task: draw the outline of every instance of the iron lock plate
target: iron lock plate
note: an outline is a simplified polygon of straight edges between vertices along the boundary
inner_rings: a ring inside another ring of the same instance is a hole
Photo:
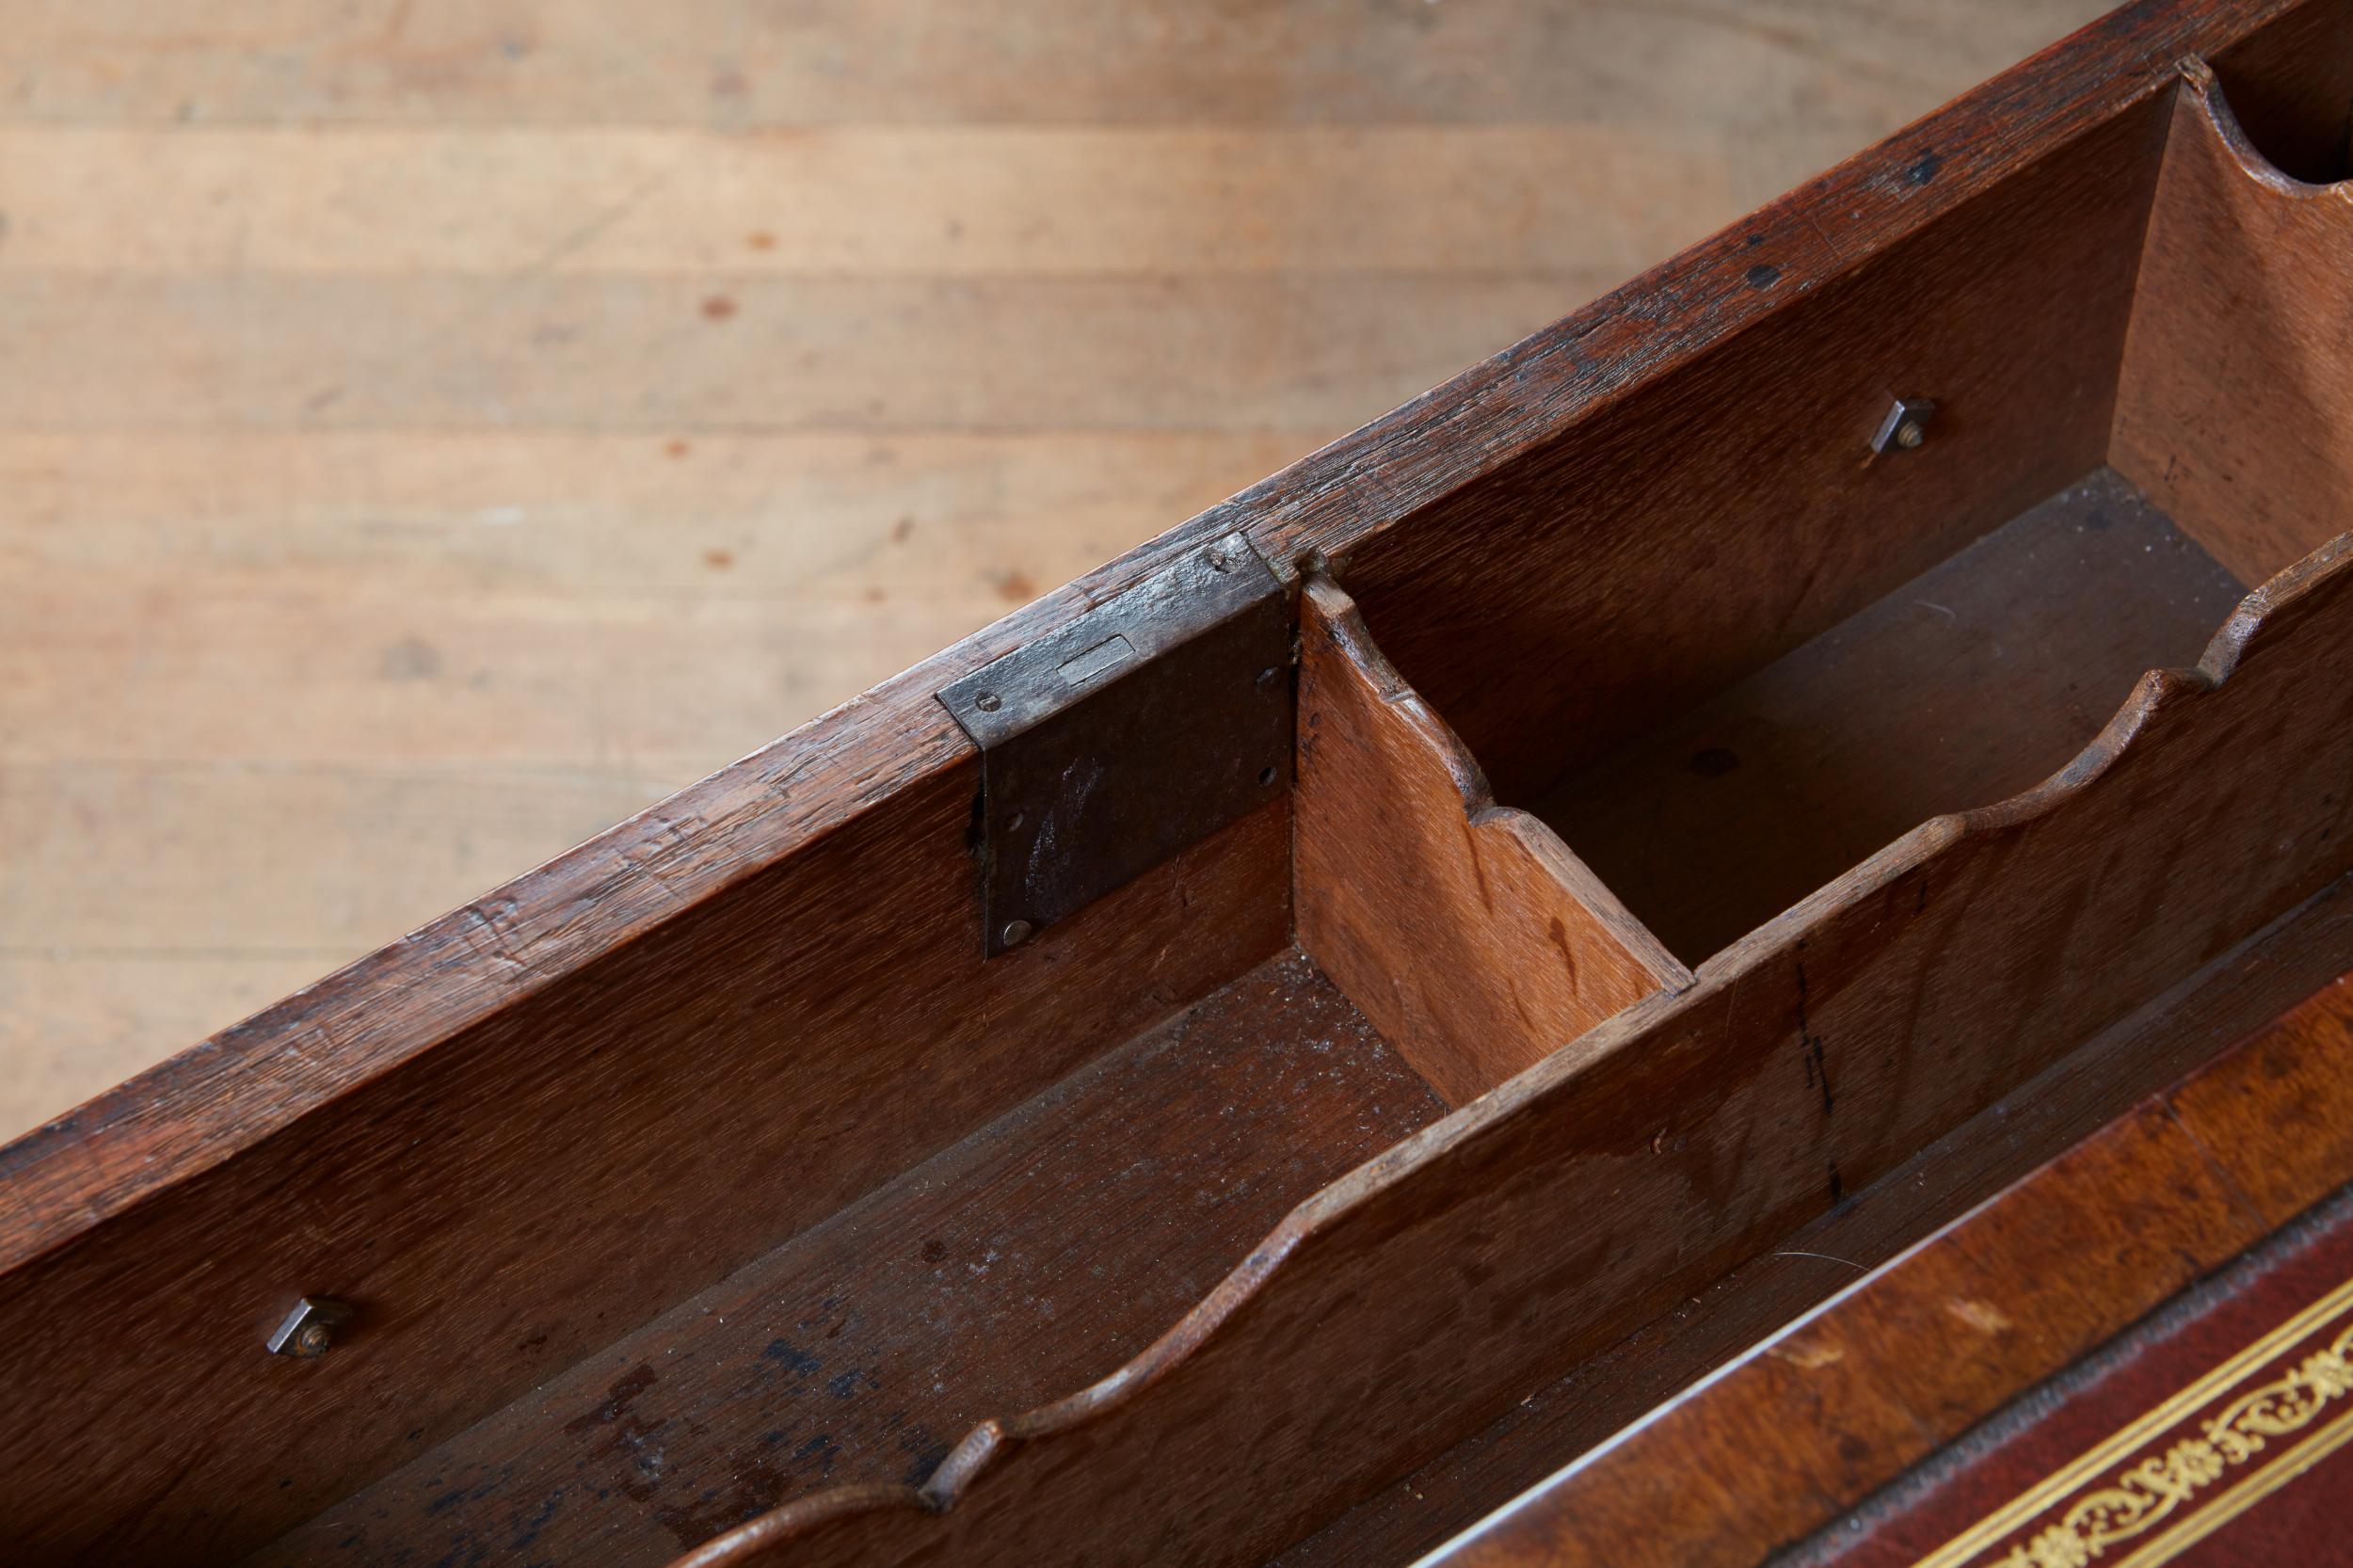
[[[1194,551],[1062,627],[942,689],[937,697],[981,751],[980,821],[984,952],[1000,954],[1287,790],[1291,776],[1293,709],[1290,612],[1281,583],[1239,531]]]

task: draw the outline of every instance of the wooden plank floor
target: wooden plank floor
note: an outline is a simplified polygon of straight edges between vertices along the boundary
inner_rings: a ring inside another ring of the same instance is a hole
[[[1527,0],[1305,0],[1274,8],[1172,0],[755,4],[748,0],[230,0],[194,11],[135,0],[0,0],[0,1137],[4,1139],[565,847],[1522,335],[2096,14],[2099,0],[1788,0],[1642,7]]]

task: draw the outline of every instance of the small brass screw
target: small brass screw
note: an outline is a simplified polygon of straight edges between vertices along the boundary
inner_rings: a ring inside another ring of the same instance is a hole
[[[303,1329],[298,1336],[298,1342],[304,1352],[312,1354],[322,1353],[331,1345],[333,1337],[332,1331],[324,1322],[313,1322]]]
[[[1924,443],[1925,430],[1921,424],[1915,420],[1908,420],[1899,426],[1895,437],[1896,444],[1907,450],[1916,449]]]

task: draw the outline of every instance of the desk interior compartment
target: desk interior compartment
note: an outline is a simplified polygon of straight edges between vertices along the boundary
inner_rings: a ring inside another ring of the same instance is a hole
[[[984,936],[980,761],[933,699],[1068,610],[1064,600],[861,698],[894,753],[790,741],[219,1037],[163,1089],[135,1082],[8,1157],[24,1192],[102,1157],[125,1172],[101,1222],[60,1217],[0,1284],[11,1388],[72,1430],[8,1429],[0,1448],[15,1560],[228,1562],[972,1563],[1401,1561],[1848,1280],[1770,1262],[1824,1251],[1868,1267],[2220,1043],[2190,1031],[2243,1025],[2290,982],[2353,966],[2353,920],[2323,908],[2353,850],[2353,202],[2344,183],[2353,7],[2311,4],[1949,198],[1957,171],[2009,150],[1907,131],[1841,191],[1931,214],[1849,264],[1806,192],[1492,367],[1384,474],[1350,471],[1370,506],[1445,462],[1467,475],[1329,558],[1277,506],[1212,520],[1261,548],[1297,620],[1293,766],[1248,758],[1264,794],[1168,856],[1008,944]],[[328,1354],[270,1356],[264,1338],[304,1294],[354,1308]],[[1489,447],[1481,400],[1541,395],[1573,411]],[[1281,653],[1251,686],[1280,708]]]

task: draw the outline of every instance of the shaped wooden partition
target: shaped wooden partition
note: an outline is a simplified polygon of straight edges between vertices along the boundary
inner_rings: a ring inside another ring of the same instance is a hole
[[[2191,60],[2178,98],[2149,227],[2117,404],[2111,459],[2224,563],[2250,583],[2281,569],[2353,521],[2353,179],[2309,184],[2276,167],[2240,127],[2211,68]]]
[[[1465,1104],[1645,996],[1689,984],[1689,974],[1620,904],[1551,829],[1528,812],[1497,807],[1474,758],[1379,653],[1353,600],[1326,576],[1308,579],[1300,600],[1299,760],[1294,796],[1294,915],[1300,945],[1339,984],[1414,1068],[1453,1105]]]
[[[2193,671],[2151,672],[2091,746],[2046,783],[1997,806],[1932,821],[1701,968],[1689,989],[1653,996],[1302,1205],[1194,1311],[1113,1375],[1052,1405],[980,1425],[922,1486],[843,1489],[767,1514],[679,1560],[679,1568],[779,1568],[783,1565],[1254,1563],[1323,1517],[1476,1430],[1511,1402],[1807,1223],[2128,1012],[2353,868],[2353,535],[2338,538],[2248,597]]]

